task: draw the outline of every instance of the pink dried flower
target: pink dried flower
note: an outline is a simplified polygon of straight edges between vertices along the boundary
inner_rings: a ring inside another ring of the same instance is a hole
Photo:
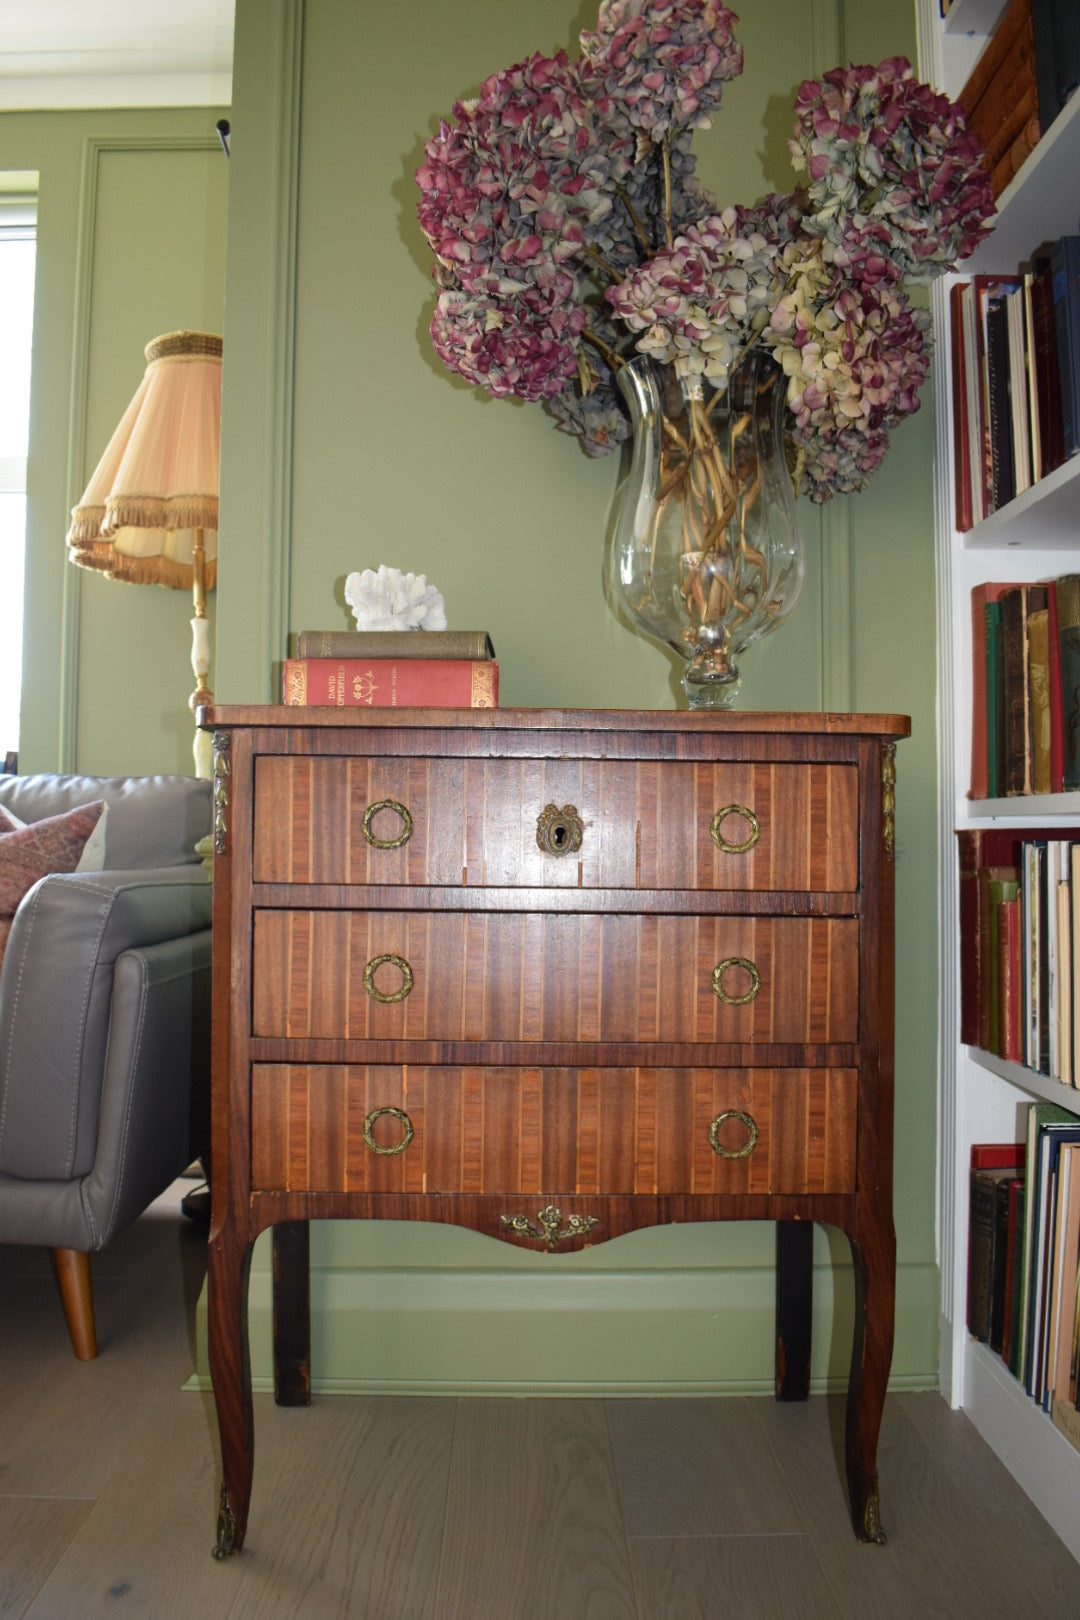
[[[761,234],[741,231],[739,210],[729,209],[689,227],[669,249],[662,249],[619,285],[607,290],[606,297],[613,314],[638,336],[636,348],[663,363],[671,363],[682,376],[703,373],[718,386],[725,386],[730,368],[749,339],[765,327],[777,289],[774,272],[777,251]]]
[[[804,81],[797,95],[795,137],[789,144],[795,169],[809,175],[807,229],[833,243],[840,265],[853,268],[869,257],[878,274],[890,260],[901,277],[913,282],[926,281],[974,251],[994,210],[989,180],[981,166],[982,146],[967,130],[962,109],[917,80],[907,59],[895,56],[874,67],[864,66],[833,70],[820,81]]]
[[[496,397],[515,397],[534,402],[559,394],[577,371],[577,341],[587,316],[582,306],[545,305],[541,295],[527,290],[511,300],[476,291],[449,290],[441,292],[430,328],[435,353],[450,368]]]
[[[710,126],[712,113],[721,105],[723,84],[742,73],[742,48],[734,39],[735,14],[716,0],[602,0],[596,30],[583,32],[580,37],[583,54],[602,77],[613,102],[644,141],[658,142],[669,132]]]
[[[788,377],[789,432],[805,457],[804,484],[815,501],[860,489],[885,454],[890,428],[916,408],[929,363],[928,319],[909,305],[903,285],[928,281],[971,251],[987,228],[993,207],[978,142],[967,132],[961,110],[917,80],[905,58],[834,71],[799,88],[792,155],[807,185],[792,196],[768,196],[755,206],[722,209],[695,179],[692,138],[720,105],[724,85],[743,69],[734,13],[716,0],[602,0],[595,30],[582,32],[580,60],[536,55],[486,80],[475,100],[459,102],[428,145],[418,174],[420,223],[433,249],[439,297],[430,333],[444,364],[495,395],[539,401],[591,456],[606,453],[631,433],[613,378],[631,348],[722,387],[734,362],[755,342],[772,350]]]

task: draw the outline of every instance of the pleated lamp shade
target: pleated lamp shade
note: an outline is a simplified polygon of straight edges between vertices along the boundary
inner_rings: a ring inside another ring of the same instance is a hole
[[[222,338],[215,335],[183,330],[158,337],[145,346],[146,372],[73,513],[67,540],[70,561],[116,580],[198,590],[195,558],[201,542],[204,590],[216,584],[222,357]]]

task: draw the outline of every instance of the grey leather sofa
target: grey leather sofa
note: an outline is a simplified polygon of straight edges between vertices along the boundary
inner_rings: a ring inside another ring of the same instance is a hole
[[[102,798],[106,802],[104,870],[43,876],[19,902],[0,972],[0,1242],[44,1246],[51,1249],[75,1355],[84,1360],[97,1355],[89,1256],[132,1220],[208,1146],[209,1093],[211,880],[194,847],[211,829],[210,784],[187,777],[0,776],[0,804],[26,824]]]

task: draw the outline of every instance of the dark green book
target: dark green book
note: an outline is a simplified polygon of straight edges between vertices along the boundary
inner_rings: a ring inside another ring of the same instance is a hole
[[[988,601],[985,606],[986,698],[987,796],[993,798],[1004,794],[1001,771],[1003,723],[1003,638],[1000,601]]]
[[[1024,1259],[1024,1234],[1026,1198],[1026,1181],[1018,1178],[1013,1189],[1015,1204],[1015,1229],[1012,1259],[1012,1274],[1009,1284],[1009,1321],[1007,1365],[1014,1377],[1020,1377],[1022,1336],[1021,1323],[1025,1282]]]

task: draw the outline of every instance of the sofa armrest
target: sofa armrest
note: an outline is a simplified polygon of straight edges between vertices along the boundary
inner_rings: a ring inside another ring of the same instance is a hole
[[[95,1155],[115,963],[120,954],[206,929],[210,924],[212,889],[208,874],[200,867],[53,875],[41,879],[25,896],[15,915],[0,975],[0,1173],[63,1181],[89,1172]]]

